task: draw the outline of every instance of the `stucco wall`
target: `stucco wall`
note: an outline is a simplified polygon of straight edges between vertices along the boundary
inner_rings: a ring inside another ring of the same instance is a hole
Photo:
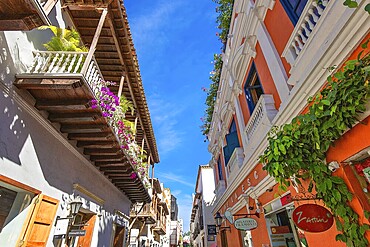
[[[27,99],[27,95],[12,86],[15,79],[15,74],[24,72],[32,62],[32,50],[42,49],[42,43],[46,42],[50,36],[50,31],[43,31],[35,30],[28,32],[0,32],[0,174],[39,190],[43,193],[61,201],[56,215],[66,216],[67,212],[67,205],[71,194],[78,194],[84,198],[84,207],[91,211],[101,215],[95,224],[94,236],[92,242],[92,246],[110,246],[114,210],[118,210],[128,215],[131,201],[120,191],[91,164],[82,154],[76,153],[75,148],[58,131],[58,126],[52,127],[33,106],[31,98]],[[97,196],[105,200],[104,205],[100,205],[92,199],[82,193],[73,190],[73,183],[78,183]],[[0,246],[13,246],[16,239],[14,236],[4,239],[4,230],[0,236]],[[51,14],[53,24],[63,24],[60,11],[54,9]],[[14,228],[14,223],[18,221],[17,226],[23,223],[25,210],[6,226]],[[53,228],[49,240],[49,245],[53,247],[52,242]]]

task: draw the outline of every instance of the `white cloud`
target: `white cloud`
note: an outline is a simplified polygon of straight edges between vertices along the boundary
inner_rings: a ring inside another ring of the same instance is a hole
[[[163,29],[171,22],[171,15],[180,10],[177,9],[181,7],[181,2],[177,1],[160,1],[157,5],[150,9],[145,10],[142,15],[130,21],[132,27],[135,31],[134,40],[137,45],[143,48],[149,44],[153,43],[157,46],[162,46],[168,42],[168,40]],[[155,33],[156,35],[154,40],[153,38]]]
[[[183,139],[184,133],[178,130],[177,126],[178,122],[177,117],[184,110],[180,108],[175,108],[173,103],[166,102],[161,98],[154,95],[147,101],[151,104],[149,105],[150,111],[152,117],[153,125],[155,128],[155,135],[157,140],[158,148],[160,156],[164,155],[171,151],[175,149],[182,143]]]
[[[194,188],[194,184],[190,183],[191,182],[186,182],[186,178],[183,177],[175,174],[171,172],[166,173],[160,172],[157,173],[157,174],[161,181],[165,182],[167,179],[167,181],[171,181],[183,184],[184,185]]]

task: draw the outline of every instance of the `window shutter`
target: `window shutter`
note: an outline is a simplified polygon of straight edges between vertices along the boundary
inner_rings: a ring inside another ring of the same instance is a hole
[[[27,222],[21,239],[19,242],[18,246],[26,247],[37,246],[46,246],[47,241],[50,233],[58,206],[59,201],[46,195],[40,194],[33,199],[33,208],[30,209],[31,211]]]

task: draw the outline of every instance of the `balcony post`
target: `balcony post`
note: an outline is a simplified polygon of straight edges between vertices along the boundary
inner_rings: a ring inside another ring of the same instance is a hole
[[[89,49],[88,56],[87,54],[86,60],[82,68],[81,72],[84,76],[86,74],[88,67],[91,61],[96,48],[99,37],[104,24],[105,19],[108,12],[107,8],[104,8],[101,15],[97,28],[92,41],[91,45]]]

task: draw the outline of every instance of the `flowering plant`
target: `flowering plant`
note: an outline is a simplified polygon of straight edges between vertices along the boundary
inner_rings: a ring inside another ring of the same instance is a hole
[[[129,160],[132,165],[134,169],[130,176],[131,179],[135,179],[139,176],[140,177],[147,177],[147,165],[144,161],[147,157],[144,150],[136,143],[135,138],[135,133],[136,131],[133,123],[126,119],[125,118],[125,114],[130,110],[131,114],[134,115],[134,108],[131,102],[129,102],[122,94],[121,98],[120,98],[110,91],[108,85],[115,84],[111,82],[101,81],[103,86],[98,94],[96,95],[96,99],[91,99],[91,106],[93,109],[100,108],[102,112],[102,116],[107,118],[110,123],[115,130],[120,143],[120,146],[129,158]]]

